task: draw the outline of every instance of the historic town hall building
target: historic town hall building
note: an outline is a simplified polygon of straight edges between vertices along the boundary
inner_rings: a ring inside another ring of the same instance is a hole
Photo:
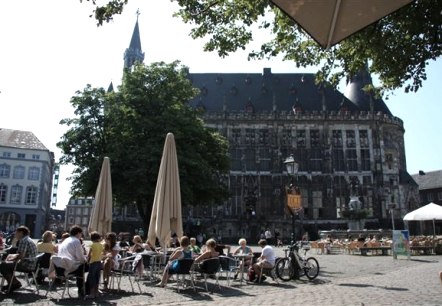
[[[297,233],[307,232],[314,233],[319,229],[348,229],[349,219],[362,219],[362,226],[370,228],[391,228],[391,211],[398,222],[404,214],[419,203],[417,185],[407,172],[404,143],[404,128],[402,120],[394,116],[383,101],[366,94],[361,89],[371,82],[371,77],[364,71],[348,80],[345,95],[329,87],[315,84],[314,75],[302,73],[276,74],[269,68],[264,68],[262,73],[192,73],[190,66],[189,78],[195,87],[200,89],[200,95],[191,101],[191,105],[204,110],[204,119],[207,126],[217,130],[228,139],[230,144],[231,168],[227,182],[230,189],[230,199],[216,206],[196,207],[185,207],[183,211],[185,230],[192,232],[202,231],[209,235],[226,239],[242,236],[254,238],[267,228],[281,232],[283,238],[288,237],[292,230],[291,225],[292,219],[287,213],[285,188],[290,182],[298,186],[301,193],[303,210],[299,214],[297,221]],[[125,52],[125,67],[130,67],[135,61],[144,61],[137,20],[129,48]],[[299,170],[294,178],[289,178],[283,163],[291,154],[299,164]],[[349,205],[351,195],[356,201],[356,205]]]

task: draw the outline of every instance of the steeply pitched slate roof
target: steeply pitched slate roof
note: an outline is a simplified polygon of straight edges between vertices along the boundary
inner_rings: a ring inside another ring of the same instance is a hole
[[[48,150],[32,132],[15,130],[0,128],[0,146],[10,147],[15,148],[29,149],[42,150]]]
[[[264,68],[264,73],[189,73],[189,78],[192,82],[193,86],[200,89],[201,93],[197,97],[190,101],[191,106],[202,107],[208,112],[223,111],[225,105],[225,110],[231,112],[241,112],[245,111],[246,107],[252,105],[255,112],[270,111],[274,109],[278,111],[291,111],[296,102],[300,105],[303,111],[319,111],[323,110],[323,105],[322,92],[324,93],[325,101],[325,106],[327,111],[339,111],[339,107],[343,101],[347,100],[342,93],[329,87],[321,88],[315,84],[314,78],[314,74],[293,73],[291,74],[272,74],[269,68]],[[354,110],[359,108],[354,104]]]
[[[367,70],[362,70],[354,76],[349,78],[345,90],[344,95],[356,105],[362,111],[371,111],[370,103],[371,105],[370,96],[365,93],[362,89],[367,85],[371,85],[372,81],[371,77]],[[393,116],[387,106],[382,99],[372,98],[373,106],[373,111],[377,112],[380,111],[388,115]]]
[[[419,189],[422,190],[440,188],[442,188],[442,170],[439,170],[435,171],[427,172],[423,175],[417,174],[412,175],[413,178],[419,186]]]

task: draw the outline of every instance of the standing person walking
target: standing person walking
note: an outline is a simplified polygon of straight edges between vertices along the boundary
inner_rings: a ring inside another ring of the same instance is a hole
[[[101,242],[101,235],[96,231],[91,233],[91,238],[92,244],[90,247],[88,256],[89,262],[89,272],[87,278],[87,286],[89,289],[89,295],[86,296],[87,299],[93,299],[99,296],[99,283],[101,275],[101,271],[103,267],[101,260],[102,260],[102,255],[104,248],[103,244]]]

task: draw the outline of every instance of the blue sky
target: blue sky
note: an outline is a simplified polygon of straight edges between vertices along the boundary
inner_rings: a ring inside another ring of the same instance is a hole
[[[0,55],[0,127],[32,131],[48,149],[54,152],[57,160],[61,154],[56,145],[66,128],[59,125],[60,119],[74,116],[69,100],[78,91],[90,84],[95,87],[107,87],[111,81],[119,85],[122,72],[124,50],[128,47],[136,18],[135,10],[140,9],[139,21],[142,47],[145,54],[145,63],[160,61],[170,62],[178,59],[193,72],[238,72],[261,73],[264,67],[269,67],[276,73],[316,72],[315,68],[298,69],[294,62],[284,62],[277,58],[270,61],[247,61],[247,50],[220,60],[216,53],[206,53],[202,51],[203,41],[194,41],[188,36],[190,27],[171,15],[177,6],[169,1],[147,0],[131,0],[121,16],[116,16],[114,22],[97,28],[94,20],[88,17],[92,10],[92,5],[85,1],[81,5],[79,0],[47,0],[43,1],[27,0],[16,0],[0,2],[0,37],[2,44]],[[437,90],[442,86],[442,59],[428,63],[428,79],[417,93],[404,94],[403,89],[396,90],[386,102],[392,113],[404,121],[408,172],[412,174],[421,170],[428,171],[442,169],[442,143],[438,135],[442,128],[442,110],[440,94]],[[71,166],[62,166],[61,171],[57,208],[63,208],[68,201],[70,184],[66,180],[72,170]],[[259,46],[260,40],[258,35],[253,46]]]

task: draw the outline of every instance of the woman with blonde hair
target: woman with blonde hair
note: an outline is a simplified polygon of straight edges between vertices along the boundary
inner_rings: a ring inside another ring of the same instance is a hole
[[[45,231],[42,236],[42,241],[37,243],[37,249],[39,253],[46,253],[55,254],[57,251],[56,245],[54,245],[53,240],[53,232],[49,231]]]
[[[244,255],[248,255],[251,257],[245,257],[240,261],[240,265],[238,271],[243,271],[244,266],[250,266],[252,262],[253,254],[252,250],[248,245],[247,247],[247,243],[246,239],[242,238],[238,241],[239,246],[233,253],[233,255],[241,254]],[[238,276],[239,272],[235,272],[234,278],[235,280]]]
[[[206,247],[204,252],[195,259],[196,264],[197,263],[202,261],[206,259],[217,257],[219,256],[219,252],[218,252],[215,250],[216,246],[216,242],[214,239],[210,239],[206,241]]]

